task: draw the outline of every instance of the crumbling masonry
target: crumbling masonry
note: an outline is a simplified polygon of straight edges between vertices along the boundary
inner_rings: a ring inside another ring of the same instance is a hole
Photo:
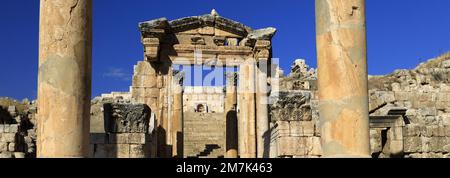
[[[277,30],[273,28],[255,30],[235,21],[221,17],[214,9],[211,14],[183,18],[171,21],[164,18],[139,23],[145,58],[134,67],[133,82],[129,92],[108,94],[95,98],[89,106],[91,89],[92,2],[88,0],[46,0],[41,2],[38,101],[31,103],[27,101],[19,102],[8,99],[0,99],[0,158],[45,157],[87,157],[138,158],[171,157],[281,158],[292,157],[405,157],[410,158],[449,157],[450,150],[450,55],[446,54],[421,65],[413,70],[400,70],[386,76],[367,76],[365,17],[365,0],[316,0],[318,69],[310,69],[303,60],[296,60],[288,77],[272,63],[272,38]],[[238,72],[225,72],[226,85],[222,87],[183,86],[186,73],[174,69],[175,65],[200,65],[236,68]]]

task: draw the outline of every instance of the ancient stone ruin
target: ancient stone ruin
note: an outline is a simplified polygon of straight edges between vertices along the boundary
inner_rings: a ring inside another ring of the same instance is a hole
[[[338,1],[334,0],[316,0],[318,69],[311,69],[304,60],[296,60],[287,76],[272,60],[272,40],[276,32],[276,28],[253,29],[243,24],[221,16],[214,10],[209,14],[172,20],[164,18],[139,23],[144,57],[135,66],[130,91],[104,94],[90,101],[91,85],[92,5],[90,0],[55,2],[54,0],[41,1],[40,47],[40,62],[38,96],[37,101],[17,101],[7,98],[0,98],[0,158],[68,157],[115,158],[309,158],[332,157],[417,158],[450,158],[450,52],[422,64],[412,70],[399,70],[384,76],[368,76],[367,72],[365,24],[365,0]],[[188,86],[185,81],[191,77],[177,66],[205,66],[231,68],[233,70],[220,73],[225,82],[222,86]],[[60,18],[53,18],[56,8],[60,9]],[[56,32],[64,35],[55,37]]]

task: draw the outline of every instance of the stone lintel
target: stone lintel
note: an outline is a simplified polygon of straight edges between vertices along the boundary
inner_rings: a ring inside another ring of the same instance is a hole
[[[399,115],[391,115],[387,116],[370,116],[370,128],[384,128],[401,127],[405,127],[405,124],[403,120],[403,116]]]

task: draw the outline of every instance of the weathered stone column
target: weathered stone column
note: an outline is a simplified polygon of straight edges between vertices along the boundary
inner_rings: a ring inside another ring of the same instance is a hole
[[[268,85],[269,61],[271,56],[271,41],[266,39],[267,40],[257,40],[255,44],[254,51],[254,56],[258,63],[258,67],[256,71],[256,75],[257,79],[256,81],[257,85],[256,90],[256,110],[257,142],[257,157],[260,158],[269,157],[269,122],[268,99],[269,96]],[[272,37],[275,32],[274,30],[263,30],[267,31],[268,35]]]
[[[227,73],[226,76],[227,81],[226,90],[225,110],[226,114],[226,158],[237,158],[238,156],[238,132],[237,113],[236,109],[237,103],[237,73],[233,72],[231,73]]]
[[[38,125],[37,156],[43,158],[53,157],[74,158],[88,157],[90,124],[89,123],[90,115],[91,83],[91,64],[92,42],[92,0],[41,0],[40,5],[39,75],[38,86]]]
[[[174,75],[173,80],[174,80],[173,89],[173,104],[172,125],[172,143],[173,147],[172,152],[172,156],[178,158],[183,158],[183,125],[182,127],[183,121],[183,73],[176,71],[174,71]]]
[[[238,146],[240,158],[256,158],[256,131],[255,94],[255,62],[253,59],[249,59],[243,64],[241,64],[240,71],[239,82],[240,88],[239,90],[240,94],[239,105],[240,109],[238,121],[238,136],[239,144]]]
[[[269,135],[268,130],[269,132],[269,118],[268,103],[268,99],[269,93],[268,95],[267,68],[267,60],[261,59],[260,58],[259,63],[256,75],[257,75],[257,81],[256,79],[257,84],[256,93],[256,121],[257,131],[256,129],[257,135],[257,158],[264,158],[269,156],[269,148],[268,143]]]
[[[325,157],[370,157],[369,134],[368,93],[368,88],[366,50],[365,0],[316,0],[317,49],[318,59],[318,72],[320,125],[322,133],[322,146]]]

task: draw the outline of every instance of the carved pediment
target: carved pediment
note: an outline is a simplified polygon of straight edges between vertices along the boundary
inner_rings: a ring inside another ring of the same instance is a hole
[[[165,18],[162,18],[140,23],[139,26],[141,33],[144,38],[155,37],[159,37],[158,35],[161,33],[169,33],[176,34],[180,33],[197,34],[204,34],[216,36],[232,37],[237,38],[248,38],[246,37],[254,38],[256,32],[256,38],[259,35],[264,38],[268,37],[260,34],[262,32],[259,30],[255,30],[243,24],[236,21],[219,16],[215,10],[211,13],[212,14],[208,14],[199,16],[194,16],[186,17],[170,21]],[[270,33],[276,33],[272,27]],[[271,37],[274,35],[267,35]]]

